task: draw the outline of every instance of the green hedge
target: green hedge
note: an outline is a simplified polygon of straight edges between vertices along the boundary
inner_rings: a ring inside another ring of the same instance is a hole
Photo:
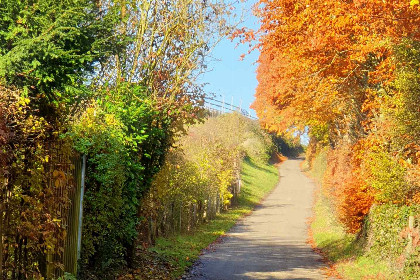
[[[367,234],[367,240],[366,249],[368,253],[377,259],[387,260],[395,269],[401,273],[399,276],[403,279],[413,279],[412,277],[420,275],[420,265],[419,250],[418,245],[416,249],[409,252],[407,247],[408,243],[407,235],[404,232],[408,226],[409,215],[411,215],[419,217],[420,211],[420,205],[410,206],[400,206],[392,204],[385,204],[383,205],[376,205],[371,208],[366,224]],[[419,226],[417,217],[417,227]]]

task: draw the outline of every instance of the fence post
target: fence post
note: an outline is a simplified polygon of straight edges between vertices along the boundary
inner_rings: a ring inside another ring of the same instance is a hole
[[[210,193],[207,201],[206,210],[206,219],[208,222],[211,218],[211,208],[212,202],[211,198],[212,200]]]
[[[80,200],[79,205],[78,229],[78,234],[77,253],[77,261],[81,260],[80,259],[81,250],[82,230],[83,207],[84,190],[85,186],[85,182],[86,162],[86,155],[83,155],[82,158],[81,182]]]
[[[216,216],[219,212],[220,214],[221,204],[221,200],[220,202],[221,198],[220,200],[221,193],[220,195],[218,190],[216,196],[216,212],[215,210],[216,214],[215,212]]]
[[[183,204],[181,200],[181,202],[179,212],[179,232],[182,232],[182,223],[183,225],[182,220],[182,212]]]
[[[53,263],[53,259],[54,249],[51,249],[47,250],[47,262],[46,275],[46,279],[53,279],[54,268]]]

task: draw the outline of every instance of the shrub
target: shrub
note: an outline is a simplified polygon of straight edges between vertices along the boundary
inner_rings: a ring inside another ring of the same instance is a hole
[[[87,155],[86,189],[84,203],[84,212],[81,265],[83,278],[91,278],[112,276],[115,271],[131,261],[139,222],[138,211],[143,192],[149,187],[150,180],[158,170],[169,145],[170,132],[164,118],[159,117],[160,112],[154,109],[152,100],[148,97],[144,87],[126,84],[122,84],[104,94],[105,98],[93,103],[80,117],[74,124],[68,135],[73,139],[76,150]],[[108,94],[113,99],[108,99]]]
[[[385,203],[406,204],[412,192],[412,186],[406,181],[407,170],[398,161],[398,157],[394,157],[387,153],[382,149],[376,147],[375,151],[371,151],[368,155],[366,167],[370,169],[371,176],[368,181],[373,188],[377,190],[375,198],[378,203]]]
[[[49,120],[38,115],[39,112],[32,107],[36,100],[26,97],[22,91],[8,89],[0,86],[0,246],[1,254],[0,263],[2,276],[9,275],[13,278],[21,278],[25,276],[29,278],[38,279],[46,273],[47,259],[47,254],[59,254],[63,249],[61,242],[65,236],[65,231],[62,225],[62,219],[69,204],[68,192],[72,185],[72,174],[66,168],[73,154],[70,141],[66,139],[59,139],[58,134],[63,129],[60,125],[61,115],[54,120]],[[47,265],[53,268],[60,268],[60,262],[53,262]]]
[[[337,210],[338,219],[346,226],[347,231],[354,233],[361,229],[364,219],[374,201],[373,193],[365,179],[366,174],[361,167],[361,160],[363,157],[363,151],[358,147],[361,145],[352,145],[343,143],[336,148],[329,150],[327,160],[327,166],[322,183],[323,189],[328,196],[332,198],[332,203]]]
[[[143,215],[145,216],[143,228],[149,229],[143,236],[144,241],[151,242],[158,236],[181,231],[188,231],[194,228],[198,223],[211,219],[220,211],[227,208],[232,202],[232,198],[239,191],[238,180],[242,159],[246,156],[254,160],[267,162],[273,149],[273,144],[270,136],[263,132],[255,122],[235,113],[208,119],[202,124],[195,125],[188,130],[188,134],[180,138],[176,144],[176,148],[171,149],[162,168],[153,180],[151,189],[142,204]]]

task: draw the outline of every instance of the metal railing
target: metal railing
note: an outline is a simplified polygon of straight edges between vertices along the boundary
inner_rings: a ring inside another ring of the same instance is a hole
[[[221,101],[217,99],[210,97],[206,97],[204,98],[205,102],[205,107],[209,112],[214,113],[217,115],[220,115],[226,113],[238,112],[244,116],[254,120],[257,120],[258,118],[252,115],[250,111],[245,109],[241,106],[237,106],[232,103],[234,102],[228,103],[223,100]]]

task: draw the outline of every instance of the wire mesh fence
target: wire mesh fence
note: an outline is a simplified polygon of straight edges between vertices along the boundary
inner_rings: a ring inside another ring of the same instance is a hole
[[[78,232],[80,225],[80,206],[82,174],[83,165],[81,156],[69,152],[59,144],[46,145],[48,156],[48,163],[44,165],[45,171],[43,176],[41,188],[36,199],[41,201],[36,201],[30,196],[31,188],[36,188],[31,181],[25,182],[17,180],[12,174],[1,179],[0,206],[0,279],[57,279],[66,272],[77,274],[77,250],[80,239]],[[38,211],[36,207],[42,207]]]

